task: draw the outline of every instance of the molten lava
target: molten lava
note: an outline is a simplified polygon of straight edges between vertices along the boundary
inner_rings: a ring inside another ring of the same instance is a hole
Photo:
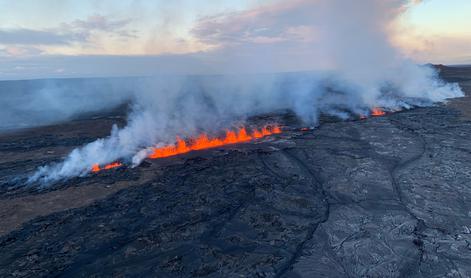
[[[371,112],[371,115],[374,116],[382,116],[386,114],[382,109],[378,107],[374,107]]]
[[[122,163],[118,162],[114,162],[109,164],[102,166],[104,167],[100,167],[99,164],[94,164],[92,167],[91,171],[94,172],[98,172],[102,170],[107,170],[115,168],[122,166]]]
[[[269,135],[282,133],[279,126],[268,126],[261,129],[262,130],[255,129],[249,134],[245,128],[241,128],[236,131],[226,130],[225,136],[222,138],[211,138],[206,134],[204,133],[195,138],[188,140],[188,143],[184,140],[178,137],[176,139],[176,144],[162,147],[154,148],[152,152],[148,157],[152,159],[168,157],[190,152],[190,151],[206,149],[232,144],[246,142],[254,139],[258,139]]]
[[[226,130],[225,136],[221,138],[210,138],[207,134],[203,133],[195,138],[191,138],[186,141],[177,136],[175,145],[169,145],[162,147],[152,149],[152,153],[148,157],[152,159],[168,157],[190,152],[191,151],[219,147],[225,145],[240,143],[250,141],[250,140],[262,138],[269,135],[282,133],[280,126],[274,125],[272,126],[267,126],[259,130],[254,128],[250,134],[249,134],[245,128],[241,128],[235,131],[230,130]],[[122,166],[123,164],[119,162],[113,162],[102,167],[98,164],[94,164],[91,169],[92,172],[98,172],[104,170],[108,170]]]

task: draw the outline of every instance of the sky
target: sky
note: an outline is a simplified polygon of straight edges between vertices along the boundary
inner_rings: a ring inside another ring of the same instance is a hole
[[[263,67],[256,67],[260,71],[279,71],[308,70],[328,67],[330,62],[324,61],[315,46],[317,40],[322,40],[322,34],[308,18],[312,15],[305,9],[316,9],[315,0],[178,0],[174,1],[156,0],[98,0],[0,0],[0,80],[57,77],[140,75],[166,73],[218,73],[227,60],[232,60],[231,64],[223,69],[241,68],[245,61],[254,61],[253,54]],[[467,64],[471,62],[471,0],[412,0],[388,28],[391,43],[399,47],[404,55],[419,63]],[[377,0],[388,2],[407,2],[407,0]],[[278,61],[272,57],[284,57]]]

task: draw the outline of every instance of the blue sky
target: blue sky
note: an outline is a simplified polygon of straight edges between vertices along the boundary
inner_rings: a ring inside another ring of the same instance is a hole
[[[463,0],[431,0],[423,2],[412,9],[411,8],[409,22],[419,27],[428,33],[436,33],[445,35],[454,34],[465,34],[469,35],[471,32],[471,1]]]
[[[189,71],[199,73],[211,68],[225,56],[211,54],[237,45],[239,50],[245,51],[258,45],[268,45],[277,53],[291,52],[293,63],[279,68],[295,69],[296,59],[306,60],[297,53],[310,52],[300,46],[303,42],[314,41],[317,34],[303,22],[296,22],[298,15],[293,13],[287,18],[275,18],[280,9],[289,9],[305,0],[282,1],[278,0],[251,0],[182,0],[172,1],[124,0],[120,1],[106,0],[97,1],[87,0],[0,0],[0,78],[5,79],[64,76],[125,75],[126,71],[116,72],[116,67],[126,67],[124,60],[129,61],[136,57],[132,67],[142,67],[141,71],[129,70],[130,73],[145,73],[147,69],[152,69],[150,73],[159,72],[166,67],[175,68],[175,72],[184,72],[185,65],[179,65],[181,69],[172,64],[170,57],[187,58]],[[471,0],[425,0],[416,2],[400,18],[390,34],[392,42],[399,46],[405,55],[418,62],[428,62],[454,64],[471,62]],[[265,21],[253,15],[269,15]],[[92,64],[100,71],[86,66]],[[383,0],[393,2],[402,0]],[[302,14],[302,10],[295,11]],[[94,56],[98,62],[94,63]],[[306,65],[299,68],[306,69]]]

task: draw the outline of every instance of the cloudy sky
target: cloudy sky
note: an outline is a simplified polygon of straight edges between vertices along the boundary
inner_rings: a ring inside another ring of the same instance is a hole
[[[0,0],[0,79],[21,79],[49,77],[139,75],[162,73],[219,73],[223,64],[225,69],[236,69],[247,61],[256,61],[258,71],[281,71],[315,69],[329,67],[329,61],[323,60],[321,40],[326,29],[322,29],[322,10],[316,0],[178,0],[174,1],[156,0],[99,0]],[[391,43],[400,48],[403,54],[420,63],[427,62],[453,64],[471,63],[471,0],[427,0],[423,1],[383,0],[391,3],[391,18],[385,26]],[[338,17],[348,17],[348,13],[339,8]],[[361,8],[367,12],[368,5]],[[232,61],[228,67],[227,60]]]

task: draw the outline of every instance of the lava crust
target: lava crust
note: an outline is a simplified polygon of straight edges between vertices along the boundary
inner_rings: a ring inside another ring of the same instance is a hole
[[[226,146],[158,160],[147,160],[138,168],[118,168],[46,187],[24,187],[12,177],[22,176],[41,165],[58,160],[73,148],[101,136],[121,114],[95,119],[84,119],[70,123],[0,135],[0,254],[0,277],[128,277],[411,277],[471,277],[471,146],[470,97],[463,97],[448,104],[416,109],[355,121],[325,121],[315,130],[304,130],[292,115],[266,116],[272,121],[284,125],[284,132],[253,143]],[[458,81],[467,94],[471,94],[471,69],[442,67],[440,72],[445,79]],[[261,117],[252,120],[256,123],[266,120]]]

